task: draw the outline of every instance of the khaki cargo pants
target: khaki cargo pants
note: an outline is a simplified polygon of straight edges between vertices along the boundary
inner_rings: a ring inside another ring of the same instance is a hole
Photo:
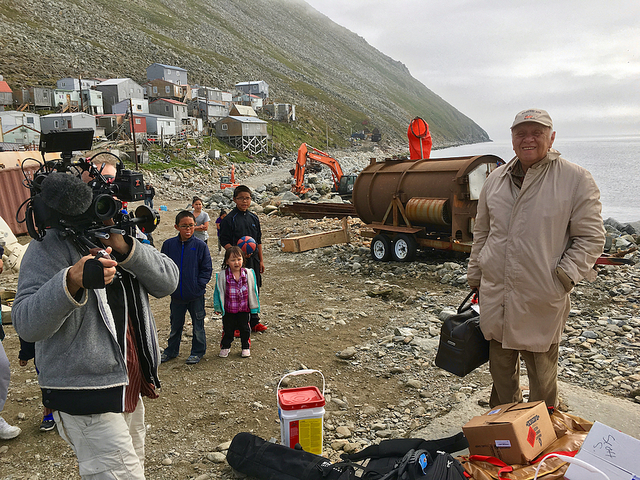
[[[492,408],[498,405],[518,402],[522,402],[523,398],[520,386],[520,358],[524,359],[529,380],[529,402],[544,400],[548,406],[557,406],[558,387],[557,383],[558,365],[558,344],[553,344],[547,352],[531,352],[507,349],[503,349],[501,343],[491,339],[490,346],[490,371],[493,381],[493,386],[489,403]]]

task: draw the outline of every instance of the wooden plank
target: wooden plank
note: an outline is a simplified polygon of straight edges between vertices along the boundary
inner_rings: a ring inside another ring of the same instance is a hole
[[[335,230],[321,233],[282,239],[282,251],[297,253],[341,243],[350,243],[350,236],[348,226],[347,219],[343,217],[342,224],[343,228],[339,230]]]

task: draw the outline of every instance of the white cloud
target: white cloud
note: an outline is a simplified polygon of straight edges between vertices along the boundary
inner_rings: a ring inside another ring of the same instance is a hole
[[[509,0],[456,0],[444,2],[417,0],[351,0],[347,2],[335,0],[306,0],[315,8],[339,24],[353,31],[382,52],[406,65],[414,77],[479,124],[494,138],[507,136],[510,121],[517,111],[532,106],[549,109],[558,128],[566,128],[570,135],[605,133],[640,133],[640,27],[636,24],[640,14],[640,3],[618,0],[563,0],[515,1]]]

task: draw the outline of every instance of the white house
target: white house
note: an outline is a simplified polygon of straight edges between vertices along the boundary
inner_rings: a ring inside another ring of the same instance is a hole
[[[72,113],[56,113],[42,116],[40,120],[42,133],[47,133],[54,130],[62,131],[69,130],[89,128],[95,132],[96,128],[96,120],[94,116],[86,113],[78,112]]]
[[[127,114],[130,110],[130,105],[133,109],[134,115],[138,114],[149,113],[149,104],[147,99],[140,99],[136,98],[134,99],[130,99],[124,100],[116,104],[111,107],[112,114]]]
[[[148,113],[139,114],[146,118],[147,132],[148,135],[167,136],[171,136],[176,135],[177,131],[176,126],[176,121],[174,118]]]

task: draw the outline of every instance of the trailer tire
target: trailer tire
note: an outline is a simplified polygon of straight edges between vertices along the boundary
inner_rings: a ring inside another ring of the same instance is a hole
[[[372,240],[370,250],[371,248],[371,255],[374,260],[379,261],[385,262],[390,260],[392,256],[392,242],[388,236],[381,234],[377,234]]]
[[[417,241],[413,235],[403,234],[402,233],[397,235],[394,239],[392,252],[394,260],[401,262],[406,262],[413,261],[416,255],[417,249]]]

